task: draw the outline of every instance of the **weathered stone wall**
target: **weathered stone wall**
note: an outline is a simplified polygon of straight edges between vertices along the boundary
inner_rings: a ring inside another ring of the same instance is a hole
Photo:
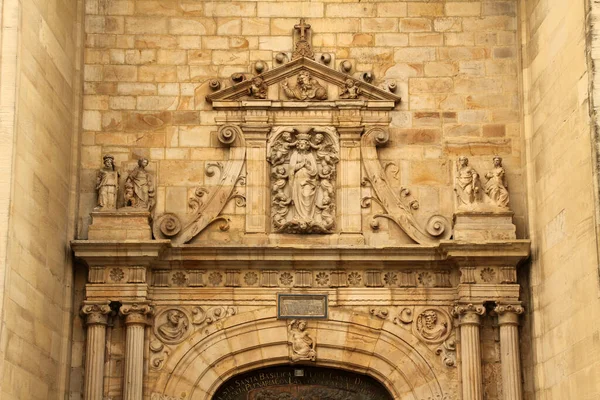
[[[520,103],[518,80],[518,59],[516,1],[477,1],[309,2],[222,2],[129,0],[106,2],[87,0],[86,5],[85,73],[81,178],[80,238],[86,238],[89,214],[96,202],[95,175],[105,153],[111,153],[122,172],[132,168],[139,157],[151,158],[150,168],[158,177],[157,212],[186,212],[188,199],[199,185],[214,185],[219,178],[204,175],[206,164],[225,159],[225,150],[216,139],[216,113],[205,100],[209,79],[218,78],[226,85],[231,85],[230,74],[237,72],[252,72],[252,64],[261,59],[271,68],[276,67],[275,54],[293,50],[293,28],[303,16],[312,27],[312,41],[315,51],[333,53],[335,69],[342,60],[350,60],[354,66],[351,75],[373,70],[376,84],[395,80],[403,103],[392,114],[390,144],[379,153],[383,162],[393,161],[399,169],[394,185],[408,187],[419,201],[423,215],[439,212],[451,219],[453,207],[452,175],[456,158],[464,153],[483,174],[491,165],[491,155],[498,154],[504,158],[519,237],[524,237],[525,196],[521,172]],[[244,209],[231,204],[224,210],[232,219],[232,228],[223,234],[213,225],[205,237],[233,242],[240,241],[244,225]],[[383,222],[383,229],[367,243],[393,243],[407,240],[401,232]],[[373,211],[365,209],[364,231],[370,231],[367,216]]]
[[[597,396],[600,379],[600,362],[597,356],[600,325],[597,317],[599,310],[597,240],[595,228],[595,204],[588,92],[589,74],[586,56],[586,1],[539,0],[523,2],[521,19],[523,24],[524,59],[525,131],[529,200],[530,230],[534,249],[531,272],[532,301],[529,305],[533,340],[532,360],[526,360],[525,377],[534,380],[526,385],[526,398],[543,398],[580,399]]]
[[[67,391],[70,344],[71,280],[72,273],[68,243],[74,236],[73,178],[77,166],[72,161],[72,151],[78,144],[79,96],[81,83],[78,62],[81,58],[78,49],[79,28],[82,22],[78,15],[83,3],[75,1],[2,1],[2,41],[0,90],[2,94],[2,141],[0,146],[2,153],[1,179],[0,244],[0,399],[64,399]]]

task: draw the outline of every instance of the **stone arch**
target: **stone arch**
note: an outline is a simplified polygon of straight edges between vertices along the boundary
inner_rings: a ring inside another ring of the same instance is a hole
[[[316,342],[317,360],[313,365],[352,371],[368,375],[382,383],[394,397],[406,400],[440,399],[448,388],[444,386],[453,380],[446,375],[451,371],[442,366],[438,356],[410,332],[390,322],[365,314],[344,310],[331,310],[327,320],[309,320],[308,329]],[[157,377],[152,391],[177,398],[196,400],[210,400],[219,386],[233,376],[256,369],[289,363],[288,335],[286,321],[277,319],[275,309],[269,308],[236,315],[195,332],[172,353]]]

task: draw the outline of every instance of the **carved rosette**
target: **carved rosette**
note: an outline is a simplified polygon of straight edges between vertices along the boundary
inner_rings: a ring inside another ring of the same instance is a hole
[[[271,165],[271,192],[272,224],[275,231],[283,233],[332,233],[335,227],[335,188],[336,166],[339,160],[339,141],[335,127],[314,127],[303,131],[290,127],[274,127],[271,132],[267,145],[268,160]]]

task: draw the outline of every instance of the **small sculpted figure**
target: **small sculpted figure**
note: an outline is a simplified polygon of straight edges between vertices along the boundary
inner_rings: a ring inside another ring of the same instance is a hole
[[[493,159],[493,168],[491,171],[487,172],[485,176],[487,180],[485,184],[485,192],[493,204],[501,208],[508,209],[509,199],[509,194],[507,189],[508,185],[506,179],[504,167],[502,165],[502,158],[496,155]]]
[[[306,331],[306,320],[292,320],[289,325],[289,337],[291,344],[292,353],[291,357],[293,362],[304,360],[316,361],[316,356],[315,345],[313,340]]]
[[[292,191],[292,196],[294,211],[294,218],[302,223],[308,223],[313,221],[315,208],[315,200],[317,185],[317,176],[318,172],[316,159],[311,151],[310,141],[310,135],[306,134],[298,134],[296,148],[291,156],[289,166],[289,179]]]
[[[454,189],[457,197],[459,209],[471,209],[481,202],[480,183],[479,176],[475,169],[469,166],[469,162],[467,157],[461,156],[458,161]]]
[[[424,312],[418,317],[417,322],[417,329],[418,331],[424,339],[432,341],[442,340],[448,331],[448,327],[446,322],[438,323],[438,317],[436,312],[432,310],[429,310]]]
[[[103,158],[104,167],[98,171],[97,178],[96,189],[98,192],[98,200],[96,210],[102,211],[111,210],[116,210],[116,202],[118,186],[119,172],[115,169],[114,158],[112,155],[106,154]]]
[[[129,181],[128,180],[125,184],[124,189],[124,194],[125,206],[128,207],[135,207],[136,201],[135,197],[135,193],[133,184]]]
[[[257,76],[252,79],[252,84],[249,89],[249,93],[253,98],[262,99],[267,99],[267,93],[268,85],[264,82],[263,77]]]
[[[290,131],[286,131],[282,133],[282,140],[277,143],[277,147],[273,149],[270,160],[273,165],[277,165],[282,164],[290,151],[290,148],[295,146],[297,142],[293,141]]]
[[[150,211],[154,206],[155,189],[153,180],[151,174],[147,172],[145,168],[148,166],[149,162],[145,157],[138,160],[138,166],[132,171],[130,173],[126,180],[126,186],[130,185],[133,189],[133,201],[126,199],[126,203],[128,202],[130,206],[137,208],[142,208]]]
[[[312,78],[308,71],[302,71],[298,74],[296,87],[290,88],[286,78],[281,84],[283,90],[287,97],[291,99],[302,100],[327,100],[327,89],[321,85],[316,79]]]
[[[340,92],[339,98],[342,99],[357,99],[360,94],[361,94],[361,90],[358,86],[358,83],[354,80],[350,78],[348,78],[345,82],[345,86],[343,90]]]
[[[188,329],[188,324],[186,316],[181,312],[177,310],[170,310],[167,314],[167,318],[166,322],[162,324],[158,327],[158,331],[164,340],[173,341],[181,339],[184,336]]]

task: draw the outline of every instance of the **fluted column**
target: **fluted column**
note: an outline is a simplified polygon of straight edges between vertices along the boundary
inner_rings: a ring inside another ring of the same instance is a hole
[[[123,400],[142,400],[143,390],[143,374],[144,370],[143,366],[144,356],[144,332],[145,328],[148,323],[148,315],[152,313],[152,308],[146,304],[139,304],[136,303],[123,305],[120,309],[121,315],[125,316],[126,332],[125,365],[123,388]]]
[[[481,305],[467,304],[469,305],[459,305],[454,308],[453,314],[459,317],[460,333],[461,359],[462,387],[462,400],[483,400],[482,389],[481,347],[480,338],[480,318],[485,312],[485,308]]]
[[[84,400],[103,400],[103,386],[105,358],[105,346],[106,330],[108,315],[111,310],[107,302],[99,304],[84,304],[81,310],[81,314],[85,317],[87,327],[86,348],[86,356],[84,380]]]
[[[519,305],[498,305],[494,310],[498,315],[498,321],[500,329],[501,367],[503,390],[503,400],[522,400],[521,373],[519,344],[518,329],[518,325],[519,315],[523,313],[524,309]]]

